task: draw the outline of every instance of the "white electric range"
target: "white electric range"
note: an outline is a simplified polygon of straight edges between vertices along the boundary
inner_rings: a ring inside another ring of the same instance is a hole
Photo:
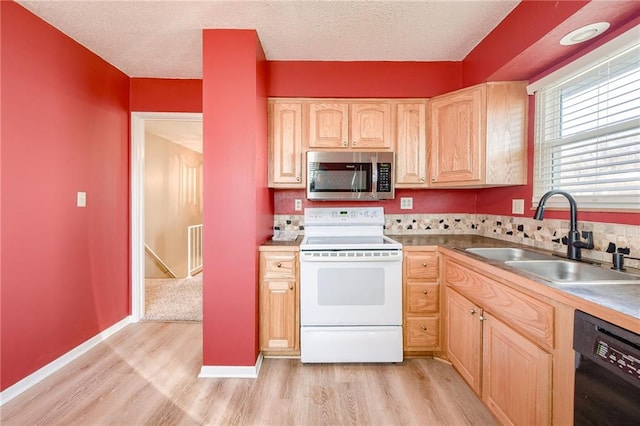
[[[402,245],[383,234],[384,228],[384,210],[380,207],[349,207],[345,208],[309,208],[305,210],[305,236],[300,247],[300,291],[301,359],[303,363],[348,362],[399,362],[403,360],[402,346]]]

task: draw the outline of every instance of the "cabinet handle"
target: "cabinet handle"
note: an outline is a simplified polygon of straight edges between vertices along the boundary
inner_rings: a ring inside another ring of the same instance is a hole
[[[428,291],[427,290],[423,290],[423,294],[426,294],[424,295],[428,294]]]
[[[282,266],[281,263],[278,262],[276,265],[278,269],[279,268]]]
[[[476,310],[472,308],[471,310],[470,308],[470,314],[473,315],[476,313]]]
[[[424,332],[425,331],[427,330],[427,327],[423,325],[421,328]]]

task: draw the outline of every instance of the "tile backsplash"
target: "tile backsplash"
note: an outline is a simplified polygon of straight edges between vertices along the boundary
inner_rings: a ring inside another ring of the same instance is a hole
[[[531,218],[493,215],[473,214],[385,214],[385,233],[389,235],[433,234],[475,234],[553,251],[562,254],[566,254],[566,247],[561,239],[567,235],[569,228],[569,220],[547,219],[540,221]],[[578,231],[592,231],[594,238],[594,248],[590,250],[582,249],[583,258],[610,263],[612,255],[606,251],[610,244],[615,244],[616,248],[629,247],[632,257],[640,257],[640,226],[578,221]],[[283,231],[300,235],[304,233],[304,215],[275,215],[274,220],[274,232]],[[625,265],[640,269],[640,260],[625,259]]]

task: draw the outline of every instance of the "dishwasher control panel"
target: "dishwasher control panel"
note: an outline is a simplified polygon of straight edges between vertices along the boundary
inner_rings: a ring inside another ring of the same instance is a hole
[[[599,339],[596,343],[594,350],[594,354],[613,365],[618,367],[621,372],[630,376],[639,381],[640,381],[640,360],[619,346],[601,339]]]

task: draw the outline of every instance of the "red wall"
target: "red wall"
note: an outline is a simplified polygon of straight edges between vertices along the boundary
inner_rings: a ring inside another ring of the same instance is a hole
[[[233,366],[251,366],[255,364],[258,354],[258,246],[271,235],[273,207],[266,180],[267,115],[266,100],[266,69],[264,55],[254,30],[203,30],[203,119],[205,166],[204,207],[204,222],[207,229],[213,230],[204,241],[204,268],[207,272],[204,276],[203,349],[204,365]]]
[[[125,75],[15,3],[1,1],[2,64],[1,195],[2,202],[1,269],[1,386],[3,390],[127,316],[129,312],[129,265],[128,174],[129,78]],[[75,207],[77,190],[87,192],[87,208]]]
[[[341,97],[346,98],[361,97],[408,98],[430,97],[461,88],[461,62],[343,62],[329,61],[325,62],[303,61],[269,61],[269,96],[276,97]]]
[[[202,112],[202,80],[194,79],[168,79],[146,78],[132,78],[130,85],[130,107],[131,111],[142,112],[186,112],[198,113]]]

